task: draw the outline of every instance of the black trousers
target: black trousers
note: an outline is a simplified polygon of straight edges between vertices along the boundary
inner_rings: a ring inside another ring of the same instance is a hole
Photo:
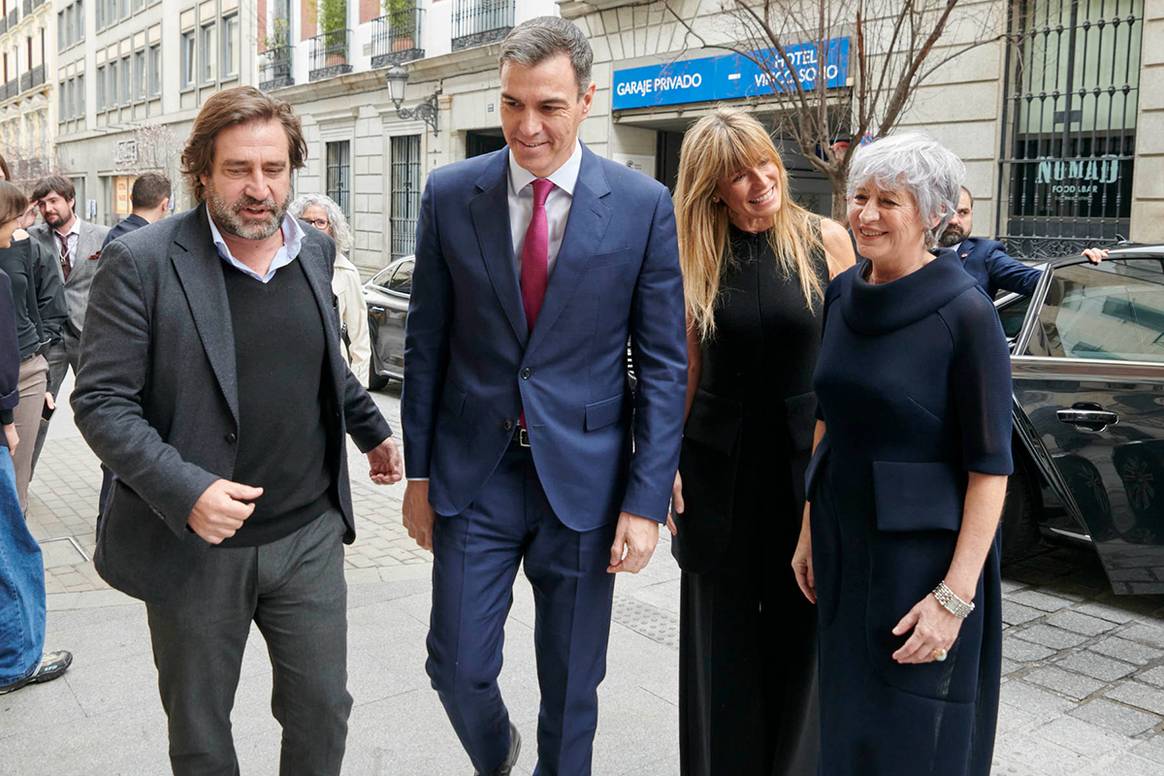
[[[680,673],[680,756],[682,776],[816,776],[819,744],[819,722],[816,679],[816,623],[814,607],[799,592],[790,565],[801,523],[800,506],[791,486],[771,473],[788,470],[788,464],[758,466],[759,456],[753,456],[738,482],[729,549],[712,572],[681,574]]]
[[[212,548],[180,601],[164,606],[146,605],[162,702],[168,718],[170,763],[175,776],[234,776],[240,773],[229,722],[244,651],[252,620],[265,638],[273,669],[272,712],[283,728],[279,774],[283,776],[339,776],[352,700],[346,688],[346,584],[343,572],[342,516],[331,510],[289,536],[259,547]]]

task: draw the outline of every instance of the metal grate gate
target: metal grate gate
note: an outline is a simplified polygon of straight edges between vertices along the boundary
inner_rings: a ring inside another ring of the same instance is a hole
[[[391,137],[391,189],[390,242],[391,258],[396,259],[415,252],[415,234],[420,202],[420,135]]]
[[[1129,230],[1139,82],[1143,0],[1017,0],[1011,19],[1003,143],[1000,156],[998,231],[1013,255],[1030,259],[1075,253],[1091,245],[1110,243],[1126,237]]]

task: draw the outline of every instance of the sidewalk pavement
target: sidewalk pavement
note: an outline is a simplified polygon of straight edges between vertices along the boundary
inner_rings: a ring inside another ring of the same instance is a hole
[[[994,773],[1010,776],[1161,775],[1164,766],[1164,597],[1114,598],[1090,552],[1057,548],[1010,570],[1005,585],[1004,681]],[[97,462],[77,433],[65,406],[58,413],[33,483],[29,522],[44,549],[49,597],[47,649],[72,649],[76,662],[64,679],[0,697],[0,774],[16,776],[150,776],[168,773],[165,729],[142,604],[107,588],[69,539],[90,556],[100,476]],[[402,486],[378,487],[369,483],[361,457],[350,447],[354,497],[360,534],[345,558],[349,589],[349,687],[354,699],[344,773],[356,776],[440,776],[472,773],[423,670],[429,601],[430,555],[416,548],[399,523]],[[678,575],[665,532],[650,567],[638,576],[621,575],[617,582],[607,678],[602,687],[593,773],[601,776],[674,776],[677,772]],[[252,631],[232,719],[243,774],[276,774],[280,731],[269,711],[270,669],[260,636]],[[514,721],[526,741],[517,774],[529,774],[534,762],[538,695],[532,643],[533,606],[528,584],[519,577],[507,632],[502,687]],[[375,395],[394,428],[398,428],[398,393]]]

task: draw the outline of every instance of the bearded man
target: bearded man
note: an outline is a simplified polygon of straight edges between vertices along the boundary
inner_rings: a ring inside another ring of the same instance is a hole
[[[348,432],[368,457],[373,482],[399,481],[403,466],[388,425],[342,358],[338,321],[330,288],[335,246],[331,239],[287,216],[293,170],[303,166],[306,150],[299,121],[289,106],[248,86],[220,91],[202,106],[182,156],[183,170],[199,204],[195,209],[126,234],[106,247],[92,287],[72,408],[85,440],[116,477],[98,533],[96,569],[111,586],[145,601],[162,703],[168,718],[171,768],[176,775],[239,773],[229,719],[251,622],[265,638],[273,668],[272,712],[283,728],[280,774],[340,774],[351,702],[346,686],[346,597],[342,545],[355,537],[343,435]]]

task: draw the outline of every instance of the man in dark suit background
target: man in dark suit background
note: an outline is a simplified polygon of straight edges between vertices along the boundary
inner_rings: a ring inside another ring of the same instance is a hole
[[[962,186],[958,208],[940,238],[941,247],[954,249],[963,262],[963,267],[993,299],[1000,289],[1027,295],[1032,294],[1042,274],[1041,268],[1029,266],[1009,256],[1000,241],[970,237],[973,224],[973,197],[969,189]],[[1108,250],[1089,248],[1082,252],[1092,263],[1099,264],[1108,254]]]
[[[498,687],[504,629],[519,563],[533,586],[536,611],[534,633],[541,696],[535,774],[589,775],[597,716],[597,687],[604,677],[615,571],[637,572],[650,560],[667,514],[682,431],[686,378],[684,303],[671,199],[665,187],[640,173],[597,157],[577,140],[593,99],[590,44],[572,22],[543,16],[517,26],[500,46],[500,115],[507,148],[443,167],[430,174],[422,200],[406,342],[402,408],[407,476],[403,518],[411,536],[435,553],[427,671],[478,774],[509,774],[521,746]],[[628,335],[632,342],[638,384],[632,401],[624,366]]]
[[[273,668],[272,712],[283,728],[280,774],[340,774],[351,702],[346,686],[346,595],[342,543],[354,540],[354,527],[344,441],[347,432],[368,455],[374,482],[396,482],[403,468],[388,425],[341,358],[337,318],[330,289],[335,243],[287,216],[293,170],[302,167],[306,149],[299,121],[289,106],[247,86],[218,92],[201,107],[182,156],[184,172],[200,205],[193,210],[126,234],[108,245],[93,285],[73,408],[85,440],[117,477],[99,528],[95,564],[110,585],[145,601],[162,702],[168,717],[171,767],[176,775],[238,773],[229,717],[251,622],[265,637]]]
[[[109,230],[102,245],[102,249],[114,240],[129,232],[158,221],[165,217],[171,202],[172,189],[170,180],[162,174],[147,172],[137,177],[131,189],[131,213]]]

